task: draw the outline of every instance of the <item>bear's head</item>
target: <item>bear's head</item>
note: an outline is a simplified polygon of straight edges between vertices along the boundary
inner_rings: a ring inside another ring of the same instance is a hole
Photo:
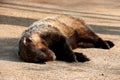
[[[47,61],[52,61],[56,59],[56,57],[53,51],[49,49],[47,44],[45,40],[40,37],[38,33],[34,33],[30,35],[23,38],[23,40],[18,44],[22,44],[19,46],[19,54],[21,58],[25,61],[30,62],[43,63]]]

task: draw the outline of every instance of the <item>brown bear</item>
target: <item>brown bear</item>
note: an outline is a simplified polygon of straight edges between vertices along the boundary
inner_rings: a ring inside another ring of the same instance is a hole
[[[89,58],[88,58],[84,55],[81,53],[73,52],[72,48],[73,49],[78,48],[98,48],[109,49],[115,45],[110,41],[107,41],[103,40],[98,36],[91,30],[88,27],[84,22],[84,21],[78,18],[71,16],[66,15],[62,15],[60,16],[50,17],[34,22],[28,29],[24,31],[21,38],[20,37],[19,46],[19,52],[18,52],[21,59],[28,62],[40,63],[44,63],[47,61],[60,60],[70,62],[80,62],[89,61]]]

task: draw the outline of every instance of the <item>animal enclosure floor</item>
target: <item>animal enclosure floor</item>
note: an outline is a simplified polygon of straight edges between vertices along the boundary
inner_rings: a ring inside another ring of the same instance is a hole
[[[1,0],[0,3],[0,80],[120,80],[120,0],[50,0]],[[17,55],[18,45],[18,41],[22,32],[31,24],[36,20],[50,16],[60,15],[61,14],[68,14],[76,16],[84,19],[85,21],[94,32],[104,39],[113,41],[115,44],[115,46],[109,50],[90,48],[92,49],[76,49],[75,51],[81,52],[88,56],[91,60],[91,61],[83,63],[68,63],[59,61],[49,62],[45,63],[47,64],[38,64],[22,62]]]

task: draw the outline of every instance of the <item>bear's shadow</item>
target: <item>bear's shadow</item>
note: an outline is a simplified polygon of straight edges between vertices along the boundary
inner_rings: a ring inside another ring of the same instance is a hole
[[[19,58],[18,53],[18,39],[16,38],[3,38],[5,39],[0,39],[1,50],[0,51],[0,60],[12,61],[17,62],[24,62]],[[74,52],[78,57],[77,56],[78,62],[82,62],[89,61],[89,59],[83,54],[79,52]]]
[[[16,38],[3,38],[5,39],[0,39],[0,44],[1,48],[0,53],[0,60],[13,61],[17,62],[21,62],[21,61],[18,56],[17,54],[18,48],[18,39]]]

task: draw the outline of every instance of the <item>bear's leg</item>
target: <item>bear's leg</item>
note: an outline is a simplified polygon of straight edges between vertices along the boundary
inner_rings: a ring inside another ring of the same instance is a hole
[[[74,52],[73,51],[70,44],[69,43],[66,38],[62,36],[59,40],[59,42],[58,42],[53,45],[51,49],[53,50],[56,56],[56,59],[59,60],[70,62],[84,62],[89,61],[89,58],[88,58],[84,55],[82,53]]]
[[[87,27],[87,26],[83,24],[85,27],[81,28],[81,27],[77,29],[76,28],[77,38],[76,36],[77,39],[78,47],[83,48],[96,48],[109,49],[113,47],[114,45],[114,43],[110,41],[106,41],[101,38],[97,35],[91,30],[88,28]]]
[[[108,40],[104,40],[107,45],[108,43],[109,48],[111,48],[115,45],[114,44],[113,42]]]
[[[79,42],[77,45],[77,47],[82,48],[95,48],[95,45],[93,43],[85,42]]]
[[[76,52],[73,53],[76,55],[76,58],[78,62],[83,62],[90,61],[89,57],[88,59],[87,56],[82,53]]]
[[[83,48],[96,48],[109,49],[113,47],[114,46],[113,42],[109,41],[102,40],[101,38],[95,39],[89,39],[89,38],[86,40],[83,39],[83,41],[79,41],[78,46],[78,47]]]
[[[101,40],[103,39],[99,38],[96,44],[96,48],[98,48],[108,49],[112,48],[114,46],[113,42],[109,41]]]
[[[60,36],[59,41],[55,42],[54,43],[51,47],[51,51],[52,49],[55,54],[56,56],[57,61],[58,60],[70,62],[77,62],[76,57],[73,51],[72,50],[72,49],[67,40],[64,36]]]

